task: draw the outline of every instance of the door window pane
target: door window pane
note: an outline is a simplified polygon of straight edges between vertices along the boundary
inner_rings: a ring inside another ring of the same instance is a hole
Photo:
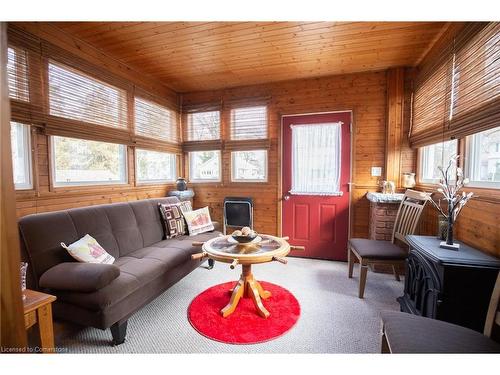
[[[222,180],[220,176],[221,170],[221,155],[220,151],[198,151],[189,153],[190,167],[190,181],[207,182],[214,182]]]
[[[13,173],[15,187],[17,190],[26,189],[32,189],[31,159],[30,135],[29,126],[27,125],[15,122],[11,122],[11,145],[12,151]]]
[[[467,176],[470,180],[470,185],[481,186],[488,186],[494,188],[500,188],[500,126],[468,137],[467,148]]]
[[[75,185],[90,185],[126,183],[127,179],[126,164],[126,146],[117,144],[55,136],[52,138],[53,172],[54,186]]]
[[[240,151],[232,152],[232,181],[253,182],[263,182],[267,181],[267,150],[251,150],[249,151]]]
[[[140,149],[136,149],[136,164],[137,182],[161,182],[174,181],[176,178],[176,158],[175,154]]]
[[[425,183],[437,183],[443,176],[437,167],[447,167],[451,157],[457,154],[457,140],[452,140],[450,141],[442,142],[420,148],[420,181]],[[455,171],[451,171],[451,175],[455,176]]]
[[[322,124],[291,125],[292,133],[292,188],[291,193],[305,195],[341,195],[340,187],[341,163],[341,123],[326,123]]]

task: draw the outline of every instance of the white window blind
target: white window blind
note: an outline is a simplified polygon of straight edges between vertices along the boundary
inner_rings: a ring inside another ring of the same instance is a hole
[[[292,135],[292,187],[291,194],[304,195],[342,195],[340,188],[341,166],[341,123],[324,123],[322,124],[309,124],[291,125]]]
[[[31,189],[33,185],[32,184],[31,152],[30,131],[28,125],[15,122],[11,122],[11,145],[12,151],[13,173],[15,188],[19,190],[24,189]]]
[[[188,125],[187,132],[187,141],[217,140],[220,139],[220,111],[206,111],[204,112],[199,112],[189,113],[187,116],[187,121]]]
[[[268,129],[267,106],[254,106],[250,107],[245,107],[235,108],[231,110],[231,140],[264,139],[268,137]]]
[[[168,108],[156,103],[139,97],[135,97],[135,134],[146,137],[174,143],[178,142],[177,127],[177,123],[175,113]]]
[[[26,51],[16,47],[8,47],[7,76],[8,80],[9,96],[12,99],[29,102],[29,90],[28,67],[28,60]]]
[[[95,124],[118,128],[127,128],[127,115],[126,94],[125,90],[120,89],[103,82],[74,69],[54,61],[50,59],[48,68],[49,84],[49,97],[50,115]]]

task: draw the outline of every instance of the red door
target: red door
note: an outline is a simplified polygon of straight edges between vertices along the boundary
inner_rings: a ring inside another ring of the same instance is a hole
[[[282,221],[282,234],[289,237],[292,245],[304,246],[306,251],[292,251],[293,256],[346,261],[349,220],[350,145],[351,112],[336,113],[305,115],[283,117],[283,126]]]

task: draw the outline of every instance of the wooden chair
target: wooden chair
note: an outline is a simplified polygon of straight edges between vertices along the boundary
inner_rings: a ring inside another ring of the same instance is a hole
[[[486,318],[483,334],[470,329],[442,321],[400,312],[391,311],[381,312],[382,324],[382,336],[381,353],[500,353],[500,344],[492,340],[493,327],[500,329],[500,272],[495,284]]]
[[[391,241],[372,240],[366,239],[356,238],[348,240],[348,277],[352,279],[354,263],[360,263],[359,293],[358,294],[359,298],[363,298],[368,268],[369,265],[391,265],[396,280],[401,281],[398,272],[398,267],[403,266],[409,252],[399,246],[394,242],[397,240],[407,245],[405,237],[410,234],[414,234],[421,214],[426,203],[429,198],[429,194],[408,189],[405,193],[404,197],[399,207],[394,225]]]

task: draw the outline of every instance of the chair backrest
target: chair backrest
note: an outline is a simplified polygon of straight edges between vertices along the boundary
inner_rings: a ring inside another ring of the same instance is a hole
[[[399,207],[394,225],[392,236],[392,240],[393,244],[396,238],[404,243],[408,243],[405,238],[407,235],[414,234],[422,212],[430,196],[430,194],[413,190],[407,189],[405,193],[402,201]]]
[[[487,337],[491,337],[494,325],[500,326],[500,273],[499,271],[497,278],[494,289],[492,295],[485,323],[484,333]]]

